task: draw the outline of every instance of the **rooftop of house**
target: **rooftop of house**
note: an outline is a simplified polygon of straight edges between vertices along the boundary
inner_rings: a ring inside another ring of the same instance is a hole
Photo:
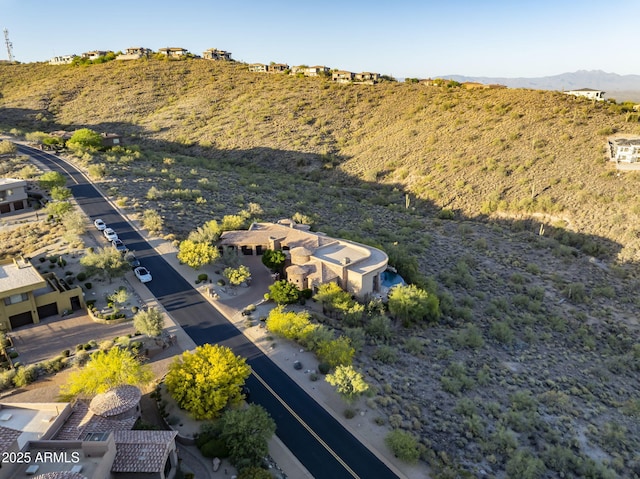
[[[8,178],[0,178],[0,187],[5,186],[11,186],[15,187],[24,186],[27,184],[25,180]]]
[[[137,387],[130,385],[123,385],[101,394],[96,395],[92,400],[89,407],[92,413],[105,417],[115,416],[131,409],[140,403],[141,393]]]
[[[151,473],[164,470],[163,469],[169,449],[177,434],[177,431],[164,431],[130,430],[128,431],[118,431],[114,433],[116,445],[116,456],[111,469],[112,472],[143,473]]]
[[[68,403],[3,403],[0,404],[0,451],[7,447],[6,441],[13,437],[18,439],[18,444],[21,449],[28,441],[38,440],[49,432],[50,427],[61,414],[68,414],[70,407]]]
[[[614,137],[609,138],[609,142],[610,142],[618,146],[635,146],[640,145],[640,135],[624,135],[626,136]]]
[[[39,288],[46,287],[46,281],[32,264],[20,258],[0,263],[0,293],[21,289],[29,289],[34,290]]]

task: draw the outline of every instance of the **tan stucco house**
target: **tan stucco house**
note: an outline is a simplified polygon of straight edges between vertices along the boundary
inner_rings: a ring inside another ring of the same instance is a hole
[[[345,290],[362,300],[381,292],[381,273],[387,269],[388,257],[384,252],[376,248],[347,240],[332,238],[323,234],[309,231],[308,226],[296,224],[293,220],[282,220],[277,223],[253,223],[248,230],[223,232],[219,242],[220,247],[232,247],[242,254],[253,255],[261,255],[266,249],[284,251],[287,256],[285,272],[288,280],[300,289],[315,289],[322,284],[329,282],[335,282]]]
[[[116,60],[135,60],[143,58],[148,58],[151,54],[153,50],[143,47],[131,47],[126,49],[124,53],[122,53],[116,57]]]
[[[332,81],[339,83],[349,83],[353,81],[355,76],[356,75],[352,72],[339,70],[338,71],[334,71],[332,74]]]
[[[190,53],[186,49],[178,47],[167,47],[165,48],[160,48],[158,51],[159,54],[164,55],[168,57],[177,58],[188,55]]]
[[[210,48],[203,52],[203,58],[205,59],[221,61],[231,61],[231,52],[215,49],[217,48]]]
[[[26,188],[27,184],[25,180],[6,178],[0,178],[0,215],[25,209],[28,205],[28,196]]]
[[[72,288],[63,279],[59,279],[53,272],[40,274],[32,264],[21,258],[0,262],[0,330],[9,331],[17,327],[40,322],[41,318],[59,314],[66,310],[73,311],[86,307],[81,287],[77,286]]]

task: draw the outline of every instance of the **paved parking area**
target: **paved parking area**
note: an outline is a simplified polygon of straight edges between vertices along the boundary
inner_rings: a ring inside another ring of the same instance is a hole
[[[131,321],[120,324],[100,324],[93,321],[83,311],[79,311],[66,317],[54,316],[43,319],[40,323],[22,327],[9,333],[19,354],[17,360],[25,364],[31,364],[50,359],[60,354],[64,350],[69,348],[73,353],[77,344],[84,344],[93,339],[99,343],[105,340],[111,340],[116,337],[134,333],[135,329]]]

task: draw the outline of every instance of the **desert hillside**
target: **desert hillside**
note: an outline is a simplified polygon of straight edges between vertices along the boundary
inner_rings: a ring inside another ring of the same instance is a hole
[[[323,79],[249,73],[245,65],[197,60],[168,62],[152,60],[73,67],[38,64],[0,66],[0,130],[16,135],[82,127],[125,135],[126,147],[71,156],[130,216],[142,218],[149,211],[160,213],[165,239],[178,240],[208,220],[241,212],[245,217],[273,220],[293,216],[320,231],[381,246],[404,277],[438,294],[443,317],[435,324],[405,328],[398,324],[351,323],[318,317],[351,338],[359,351],[356,362],[373,388],[363,407],[378,426],[408,431],[420,439],[420,457],[432,467],[433,477],[640,478],[640,399],[640,344],[638,340],[638,261],[640,257],[640,172],[619,172],[605,159],[606,138],[613,133],[640,134],[638,115],[609,103],[595,103],[552,92],[504,89],[473,90],[390,82],[373,85],[339,85]],[[21,253],[18,238],[0,232],[0,242],[5,254]],[[17,158],[0,165],[0,175],[20,175],[25,161]]]
[[[79,67],[38,64],[4,65],[0,69],[2,120],[5,126],[44,131],[82,126],[126,134],[129,142],[208,159],[215,170],[216,160],[269,171],[272,167],[311,178],[333,176],[336,181],[357,184],[379,183],[391,185],[438,208],[448,208],[470,218],[496,213],[501,217],[544,215],[548,222],[620,243],[621,248],[614,252],[622,260],[638,259],[640,244],[638,221],[640,212],[636,197],[637,174],[618,174],[605,160],[606,136],[612,132],[640,132],[636,115],[620,113],[606,104],[580,100],[555,92],[504,89],[482,90],[431,87],[415,84],[385,83],[373,86],[333,84],[327,80],[249,73],[244,65],[204,61],[152,62],[115,62]]]

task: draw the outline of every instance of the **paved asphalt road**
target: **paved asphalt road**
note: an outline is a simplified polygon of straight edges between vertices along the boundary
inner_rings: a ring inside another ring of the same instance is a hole
[[[336,479],[343,478],[382,479],[398,477],[391,470],[329,414],[210,304],[159,255],[150,246],[101,195],[78,170],[54,155],[21,145],[17,145],[20,153],[27,154],[52,170],[66,174],[71,178],[67,183],[79,205],[91,219],[101,218],[116,231],[125,244],[153,274],[154,280],[146,285],[149,289],[197,344],[214,343],[228,345],[238,354],[246,358],[255,373],[246,382],[250,389],[252,402],[262,405],[270,413],[277,425],[277,435],[314,477]]]

